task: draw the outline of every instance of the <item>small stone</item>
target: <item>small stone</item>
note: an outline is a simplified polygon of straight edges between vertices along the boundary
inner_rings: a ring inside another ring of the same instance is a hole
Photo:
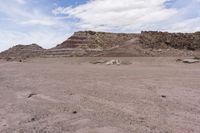
[[[31,121],[35,121],[36,119],[35,118],[31,118]]]
[[[106,60],[105,60],[99,59],[101,60],[96,60],[89,63],[93,64],[102,64],[106,62]]]
[[[36,95],[38,94],[32,93],[28,95],[28,98],[32,98],[31,97]]]
[[[118,60],[111,60],[107,62],[106,61],[106,65],[120,65],[121,63],[121,61],[117,59]]]
[[[196,63],[200,62],[200,60],[192,59],[185,59],[184,58],[183,63],[193,64],[191,63]]]
[[[176,62],[181,62],[183,60],[181,59],[177,59]]]
[[[71,113],[76,114],[77,114],[77,111],[74,111]]]

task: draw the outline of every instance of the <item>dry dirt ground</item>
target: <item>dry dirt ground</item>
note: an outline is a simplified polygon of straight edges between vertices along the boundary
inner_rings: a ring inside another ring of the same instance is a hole
[[[200,63],[194,64],[184,64],[176,61],[176,58],[120,58],[123,60],[128,60],[132,62],[132,65],[110,66],[102,64],[90,64],[89,62],[96,58],[50,58],[48,59],[33,59],[23,63],[17,62],[10,62],[0,61],[0,132],[3,133],[92,133],[200,133]]]

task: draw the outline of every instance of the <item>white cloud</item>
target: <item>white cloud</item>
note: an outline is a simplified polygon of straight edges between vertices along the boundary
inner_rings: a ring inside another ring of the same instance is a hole
[[[167,28],[171,30],[168,31],[175,32],[187,32],[196,31],[200,31],[200,26],[199,21],[200,23],[200,17],[195,18],[189,19],[179,22],[181,21],[175,22],[177,23],[172,24]]]
[[[26,2],[26,0],[14,0],[18,3],[21,4],[25,4]]]
[[[70,7],[65,7],[67,8],[59,7],[55,9],[51,12],[55,15],[63,14],[67,14],[65,13],[69,11],[68,10],[73,9]]]
[[[19,5],[15,3],[6,1],[6,2],[0,3],[0,13],[5,14],[7,20],[10,19],[10,20],[15,22],[16,23],[12,25],[20,24],[25,25],[38,25],[47,26],[60,25],[64,25],[64,22],[57,17],[54,17],[49,14],[44,13],[44,12],[36,7],[31,7],[33,6],[32,5],[26,6],[28,5]],[[18,1],[23,2],[21,1],[27,2],[27,0],[16,0],[16,1],[20,2]],[[9,6],[9,11],[8,9]],[[30,7],[28,6],[32,6]],[[2,17],[1,19],[3,19]],[[30,8],[27,8],[28,7]]]
[[[46,13],[41,9],[37,7],[34,7],[29,3],[23,5],[21,1],[16,2],[16,0],[8,0],[10,1],[0,2],[0,20],[1,18],[0,25],[0,51],[5,50],[12,46],[19,44],[27,44],[36,43],[42,46],[42,47],[49,48],[55,46],[63,41],[68,37],[69,33],[70,32],[68,23],[66,23],[61,19],[60,18],[51,16],[51,14]],[[28,0],[24,0],[24,2],[28,2]],[[8,9],[9,6],[9,11]]]
[[[24,21],[20,24],[29,25],[38,25],[51,26],[56,24],[51,20],[39,19],[38,19],[34,19],[32,20]]]
[[[117,28],[121,30],[139,29],[140,27],[144,27],[144,26],[164,21],[168,19],[177,13],[176,9],[167,9],[164,7],[164,3],[168,0],[113,0],[94,0],[87,3],[73,8],[71,7],[67,7],[65,8],[59,7],[52,12],[55,14],[65,14],[69,16],[69,17],[76,18],[80,20],[80,23],[76,24],[82,29],[92,29],[94,30],[99,29],[106,30],[110,30],[114,28]]]

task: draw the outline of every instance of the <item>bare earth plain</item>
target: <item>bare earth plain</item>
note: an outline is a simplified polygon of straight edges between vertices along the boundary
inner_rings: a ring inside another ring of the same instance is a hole
[[[99,58],[89,58],[83,57],[81,58],[37,58],[28,60],[25,62],[12,62],[0,61],[0,132],[3,133],[92,133],[200,133],[200,63],[192,64],[185,64],[180,62],[176,62],[177,58],[159,57],[145,57],[119,58],[133,63],[129,65],[122,65],[118,66],[114,65],[109,66],[104,64],[92,64],[88,62]]]

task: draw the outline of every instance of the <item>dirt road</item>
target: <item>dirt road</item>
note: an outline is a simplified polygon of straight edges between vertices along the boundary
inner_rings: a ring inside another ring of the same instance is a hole
[[[185,64],[175,61],[175,58],[122,58],[122,60],[128,60],[133,63],[131,65],[109,66],[102,64],[95,65],[88,63],[95,58],[54,58],[50,59],[34,59],[23,63],[13,62],[8,62],[0,61],[0,133],[10,133],[14,132],[19,133],[200,133],[200,63],[194,64]]]

